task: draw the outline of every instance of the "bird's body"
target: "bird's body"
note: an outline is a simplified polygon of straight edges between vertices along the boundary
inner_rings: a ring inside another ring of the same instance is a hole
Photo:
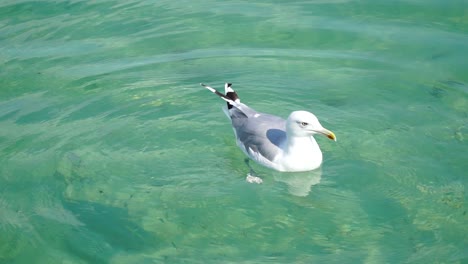
[[[236,137],[237,144],[246,155],[258,163],[267,167],[280,171],[309,171],[320,167],[322,160],[322,153],[313,135],[318,133],[323,134],[331,139],[336,140],[335,135],[330,131],[323,128],[313,114],[306,111],[296,111],[291,113],[287,120],[273,115],[258,112],[246,105],[241,103],[235,91],[231,88],[231,84],[225,84],[225,95],[212,88],[202,84],[206,88],[219,96],[227,102],[226,115],[230,118]]]

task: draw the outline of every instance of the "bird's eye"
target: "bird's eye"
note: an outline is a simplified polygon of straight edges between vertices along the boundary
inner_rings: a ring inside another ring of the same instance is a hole
[[[302,127],[303,125],[304,127],[308,125],[308,123],[306,122],[302,122],[300,123]]]

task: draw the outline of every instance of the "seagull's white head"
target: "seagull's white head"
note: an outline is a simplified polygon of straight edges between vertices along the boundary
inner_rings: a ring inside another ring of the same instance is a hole
[[[304,137],[311,136],[317,134],[321,134],[326,136],[330,139],[336,141],[336,137],[334,133],[324,128],[320,123],[315,115],[309,112],[305,111],[293,111],[289,116],[287,120],[287,132],[292,135],[300,137]]]

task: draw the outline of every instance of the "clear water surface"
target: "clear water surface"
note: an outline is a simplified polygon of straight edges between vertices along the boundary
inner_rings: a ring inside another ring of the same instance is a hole
[[[468,6],[466,1],[425,0],[389,1],[263,1],[221,0],[101,1],[38,1],[2,0],[0,9],[0,263],[441,263],[468,263],[467,181],[468,159]],[[220,89],[226,81],[232,82],[244,102],[258,110],[286,117],[291,111],[302,109],[314,112],[325,126],[337,134],[337,143],[322,137],[317,138],[324,153],[322,170],[306,173],[278,173],[259,166],[254,167],[265,182],[261,185],[245,183],[247,170],[242,152],[236,147],[229,122],[221,111],[222,101],[198,85],[202,81]]]

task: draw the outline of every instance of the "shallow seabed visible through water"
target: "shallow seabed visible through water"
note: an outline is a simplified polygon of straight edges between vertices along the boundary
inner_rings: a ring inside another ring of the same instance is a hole
[[[165,1],[48,1],[2,0],[0,8],[0,263],[458,263],[468,263],[467,187],[468,155],[468,7],[466,1],[355,1],[349,0],[321,1]],[[232,82],[243,102],[260,111],[286,117],[293,110],[306,110],[315,113],[323,125],[337,134],[337,142],[316,136],[324,154],[324,162],[320,170],[306,173],[279,173],[253,164],[264,184],[250,184],[245,181],[248,171],[242,152],[237,148],[229,121],[221,111],[223,102],[198,84],[202,82],[222,89],[224,82]]]

